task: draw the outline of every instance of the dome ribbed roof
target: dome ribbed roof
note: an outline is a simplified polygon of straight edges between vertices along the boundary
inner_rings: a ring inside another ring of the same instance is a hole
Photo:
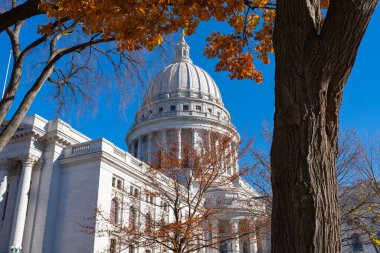
[[[193,64],[189,56],[189,47],[183,38],[178,45],[176,51],[176,58],[174,62],[158,73],[151,83],[145,96],[143,104],[147,104],[158,100],[173,97],[188,97],[199,98],[212,101],[222,105],[222,100],[220,92],[215,82],[207,72],[201,68]]]

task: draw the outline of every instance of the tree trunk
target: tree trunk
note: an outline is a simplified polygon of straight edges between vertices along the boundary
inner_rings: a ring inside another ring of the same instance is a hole
[[[336,163],[339,113],[344,86],[353,66],[358,48],[376,4],[378,0],[332,0],[325,20],[322,26],[318,0],[278,0],[273,42],[276,60],[274,129],[271,156],[273,198],[272,221],[272,252],[291,253],[333,253],[341,251],[339,221],[339,210],[337,192]]]

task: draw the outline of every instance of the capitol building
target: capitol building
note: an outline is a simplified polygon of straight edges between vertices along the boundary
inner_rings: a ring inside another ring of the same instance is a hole
[[[176,49],[176,57],[173,63],[157,74],[146,93],[142,104],[136,113],[134,125],[125,136],[129,152],[122,150],[104,138],[93,140],[77,131],[64,121],[58,119],[49,121],[37,115],[27,116],[8,145],[0,154],[0,253],[12,252],[39,253],[114,252],[145,253],[169,252],[165,249],[154,247],[132,246],[122,249],[112,238],[84,232],[80,225],[84,220],[96,227],[99,219],[85,219],[94,215],[95,210],[102,209],[108,215],[118,209],[117,222],[126,223],[142,218],[134,210],[152,209],[153,220],[166,212],[169,224],[173,218],[170,208],[161,208],[162,199],[157,196],[149,198],[144,196],[149,185],[144,173],[150,162],[155,159],[152,154],[158,150],[159,143],[177,142],[180,151],[176,153],[179,159],[183,159],[182,143],[185,139],[195,147],[200,148],[207,143],[204,132],[234,136],[228,148],[233,153],[237,153],[240,137],[232,123],[230,115],[224,106],[218,87],[210,75],[201,68],[193,64],[189,54],[189,46],[182,37]],[[233,230],[238,230],[242,219],[256,221],[252,209],[263,209],[263,205],[252,206],[247,203],[259,196],[257,192],[240,177],[236,177],[229,188],[209,189],[210,194],[206,194],[202,203],[210,203],[215,196],[226,197],[233,195],[234,199],[223,211],[210,217],[210,222],[216,227],[228,227]],[[255,233],[250,233],[244,238],[233,238],[213,247],[206,247],[198,251],[206,253],[227,252],[261,253],[262,244]],[[123,206],[115,202],[115,195],[120,194],[120,189],[128,189],[138,200],[130,200],[131,196],[123,196]],[[226,176],[239,173],[239,162],[232,162],[226,171]]]

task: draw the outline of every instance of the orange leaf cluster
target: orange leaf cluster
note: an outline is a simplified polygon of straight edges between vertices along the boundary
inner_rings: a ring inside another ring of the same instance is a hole
[[[265,63],[269,63],[268,53],[272,52],[271,36],[273,23],[274,11],[267,8],[268,0],[253,0],[249,1],[235,0],[214,1],[210,0],[196,0],[192,1],[184,0],[145,0],[131,1],[109,0],[44,0],[40,7],[47,12],[52,21],[51,22],[67,18],[79,22],[85,34],[102,34],[103,38],[115,38],[120,50],[134,51],[145,48],[151,50],[162,43],[165,36],[175,33],[182,28],[186,28],[186,34],[193,34],[201,21],[206,21],[212,18],[218,21],[226,21],[234,30],[233,34],[242,38],[238,39],[231,35],[212,34],[208,40],[209,44],[205,50],[206,57],[217,57],[221,60],[216,67],[217,71],[230,71],[230,77],[239,79],[248,78],[261,83],[262,79],[261,72],[256,70],[253,64],[253,52],[244,52],[248,45],[247,40],[254,39],[260,44],[253,49],[258,53],[258,59]],[[40,27],[39,32],[47,34],[52,33],[50,25]]]
[[[217,71],[230,71],[229,78],[235,78],[239,80],[245,78],[257,81],[258,83],[262,82],[262,75],[260,71],[255,70],[253,63],[253,55],[249,52],[243,52],[244,47],[246,46],[248,42],[244,37],[233,35],[223,35],[219,33],[212,33],[207,40],[208,44],[204,50],[204,54],[209,58],[219,58],[220,60],[215,67]]]

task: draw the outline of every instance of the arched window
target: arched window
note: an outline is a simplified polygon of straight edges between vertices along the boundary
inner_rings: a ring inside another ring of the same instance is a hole
[[[355,253],[359,253],[363,252],[363,247],[362,243],[360,239],[360,236],[357,234],[353,234],[352,237],[352,242],[353,252]]]
[[[132,206],[131,205],[129,212],[129,224],[131,227],[135,227],[136,225],[136,211],[134,207]]]
[[[116,224],[119,220],[119,212],[120,210],[118,201],[115,196],[115,198],[112,199],[111,204],[110,217],[110,221],[114,224]]]

